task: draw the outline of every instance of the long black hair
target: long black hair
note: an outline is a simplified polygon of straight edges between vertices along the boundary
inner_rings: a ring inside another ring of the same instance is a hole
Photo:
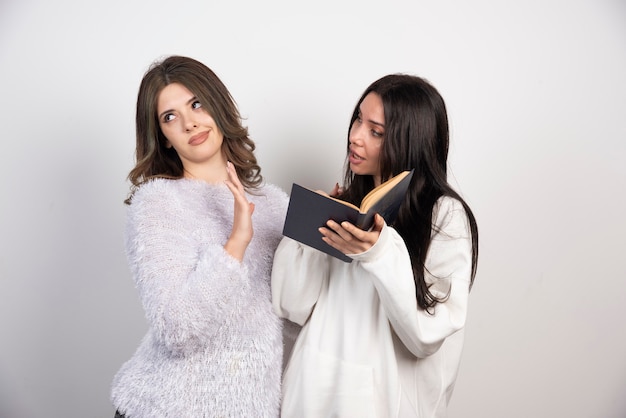
[[[368,94],[375,92],[383,101],[385,124],[383,143],[380,153],[381,183],[405,170],[415,169],[407,195],[392,226],[402,237],[407,247],[411,260],[418,305],[428,311],[446,298],[438,298],[431,293],[425,279],[425,260],[430,245],[433,226],[433,208],[438,199],[444,195],[458,200],[464,208],[468,218],[472,243],[472,263],[470,287],[473,283],[477,268],[478,250],[478,232],[476,220],[469,206],[447,181],[447,160],[449,145],[449,129],[445,103],[438,91],[425,79],[405,74],[392,74],[383,77],[371,84],[363,93],[355,107],[350,122],[350,128],[359,116],[360,105]],[[374,186],[373,175],[355,175],[346,160],[344,185],[346,191],[339,197],[353,203],[359,202]],[[350,142],[349,134],[347,148],[349,153]]]

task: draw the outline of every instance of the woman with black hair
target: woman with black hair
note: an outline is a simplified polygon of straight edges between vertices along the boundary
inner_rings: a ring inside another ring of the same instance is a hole
[[[356,204],[376,186],[405,170],[415,169],[407,195],[393,224],[387,225],[379,214],[370,231],[364,231],[347,222],[339,224],[331,220],[320,231],[326,243],[352,258],[352,262],[347,263],[301,244],[289,238],[283,238],[275,254],[272,276],[272,293],[274,308],[279,315],[302,326],[283,377],[282,416],[290,417],[444,417],[457,375],[461,355],[469,294],[476,272],[478,253],[478,232],[474,215],[466,203],[447,181],[448,123],[445,104],[437,90],[423,78],[395,73],[377,80],[366,89],[354,109],[349,128],[344,188],[336,186],[331,195]]]

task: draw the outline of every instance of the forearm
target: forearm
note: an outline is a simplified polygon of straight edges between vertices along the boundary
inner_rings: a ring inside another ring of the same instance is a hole
[[[393,329],[404,344],[416,357],[426,357],[437,351],[445,339],[463,327],[465,322],[468,293],[467,281],[465,280],[462,268],[455,270],[447,260],[442,261],[447,270],[452,269],[454,274],[444,273],[444,268],[433,265],[428,269],[439,277],[439,281],[431,280],[431,289],[439,298],[449,293],[448,298],[443,302],[438,304],[430,313],[419,307],[417,303],[416,290],[410,259],[402,238],[391,227],[381,233],[381,239],[368,258],[362,260],[362,267],[369,272]],[[467,260],[460,260],[463,265]]]
[[[135,267],[134,274],[148,321],[156,337],[171,351],[192,351],[214,335],[232,311],[238,309],[248,285],[247,271],[241,263],[232,257],[218,244],[213,244],[206,247],[198,255],[196,249],[183,247],[179,242],[176,248],[157,248],[146,245],[131,263]],[[176,256],[163,256],[163,254],[176,254]]]

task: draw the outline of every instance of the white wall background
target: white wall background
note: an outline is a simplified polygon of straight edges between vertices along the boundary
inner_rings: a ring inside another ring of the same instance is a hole
[[[451,407],[450,417],[594,417],[626,417],[626,286],[624,268],[626,228],[626,4],[623,0],[435,1],[269,1],[56,0],[0,0],[0,209],[0,417],[113,417],[108,391],[113,374],[133,352],[147,327],[123,254],[124,199],[128,189],[125,178],[133,163],[135,98],[140,79],[152,60],[168,53],[193,56],[213,68],[231,90],[247,120],[266,179],[288,190],[293,181],[328,190],[340,177],[350,111],[364,88],[375,79],[390,72],[409,72],[429,78],[447,100],[452,131],[450,166],[453,181],[475,210],[481,233],[480,264],[472,299],[463,363]]]

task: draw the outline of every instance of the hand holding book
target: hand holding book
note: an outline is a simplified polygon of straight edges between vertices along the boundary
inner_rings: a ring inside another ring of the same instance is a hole
[[[330,246],[343,254],[360,254],[370,249],[377,242],[385,222],[383,218],[379,214],[375,214],[373,226],[367,231],[358,228],[346,220],[340,224],[332,220],[328,221],[326,226],[318,229],[322,235],[322,240]]]
[[[405,196],[413,174],[413,170],[403,172],[383,183],[368,193],[362,201],[360,207],[333,197],[303,187],[297,184],[293,184],[286,218],[283,230],[284,235],[347,262],[351,262],[351,258],[324,242],[319,228],[326,227],[327,221],[331,220],[339,224],[346,221],[365,231],[373,226],[375,213],[380,214],[387,224],[392,223]]]

